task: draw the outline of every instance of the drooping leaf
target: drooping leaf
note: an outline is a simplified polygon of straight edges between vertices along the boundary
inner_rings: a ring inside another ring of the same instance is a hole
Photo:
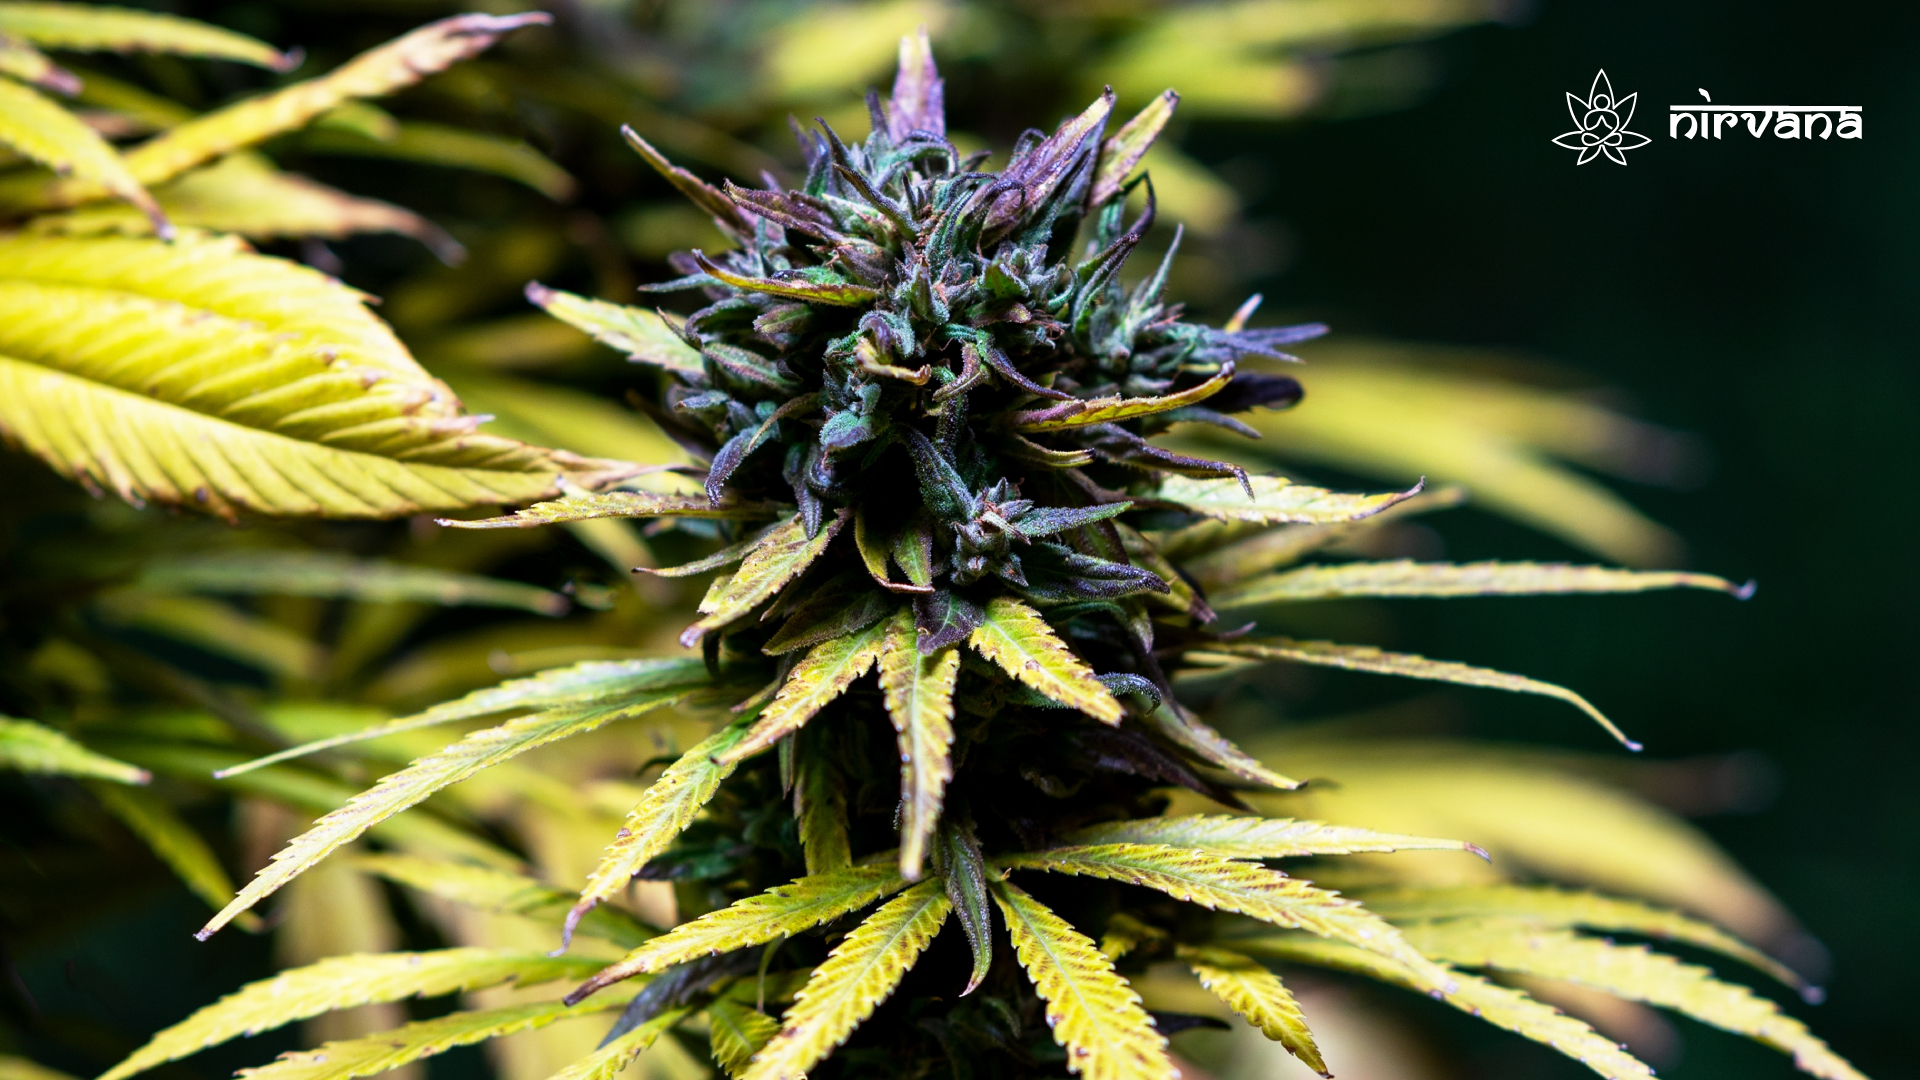
[[[780,630],[761,647],[766,655],[781,655],[814,646],[833,638],[856,633],[884,619],[901,606],[899,600],[886,592],[874,589],[866,575],[851,571],[836,576],[814,589],[806,598],[795,603]]]
[[[563,940],[569,942],[575,927],[595,906],[625,890],[637,873],[687,828],[736,766],[724,754],[746,736],[748,724],[736,723],[708,737],[672,763],[648,789],[628,815],[621,828],[596,865],[566,919]]]
[[[687,517],[709,519],[752,519],[772,516],[775,508],[764,504],[724,502],[716,506],[703,497],[672,495],[641,491],[584,492],[576,490],[559,499],[536,503],[508,516],[480,519],[439,519],[444,526],[469,529],[526,528],[550,524],[609,518]]]
[[[47,2],[0,2],[0,31],[51,49],[67,51],[152,52],[231,60],[281,72],[289,71],[298,61],[298,54],[280,53],[262,41],[199,21],[157,12],[94,4]]]
[[[845,792],[840,774],[830,760],[817,753],[797,755],[796,816],[807,875],[811,876],[843,869],[852,863]]]
[[[285,595],[351,599],[368,602],[418,601],[446,606],[486,606],[515,608],[547,615],[565,615],[571,605],[565,596],[536,586],[423,566],[373,559],[357,559],[330,551],[229,551],[214,555],[168,556],[148,563],[137,582],[150,589],[253,595]]]
[[[709,1036],[715,1060],[732,1080],[740,1080],[753,1057],[780,1030],[781,1024],[764,1013],[743,1003],[722,999],[708,1006]]]
[[[1171,89],[1159,95],[1103,143],[1089,196],[1089,206],[1101,207],[1118,194],[1127,177],[1152,145],[1173,115],[1179,96]]]
[[[993,882],[993,894],[1006,920],[1015,954],[1046,1006],[1046,1017],[1056,1042],[1067,1050],[1067,1070],[1090,1080],[1174,1080],[1179,1075],[1167,1052],[1166,1042],[1140,1004],[1138,996],[1091,941],[1049,909],[1007,881]]]
[[[1306,566],[1251,580],[1210,598],[1219,609],[1279,602],[1354,597],[1454,597],[1508,595],[1554,595],[1592,593],[1629,593],[1672,588],[1693,588],[1720,591],[1744,599],[1753,592],[1752,582],[1740,587],[1713,575],[1686,572],[1622,570],[1608,567],[1553,564],[1488,562],[1471,564],[1423,563],[1401,560],[1378,563],[1367,562]]]
[[[595,461],[480,434],[445,387],[425,373],[354,291],[306,267],[248,252],[232,242],[85,237],[0,236],[0,430],[56,469],[133,501],[152,499],[233,514],[242,509],[272,514],[377,517],[540,498],[557,493],[565,476],[590,487],[631,473],[634,467]]]
[[[754,1057],[742,1080],[800,1080],[889,996],[939,930],[952,906],[939,881],[926,881],[891,899],[840,941],[798,994],[795,1005],[783,1015],[779,1031]]]
[[[1248,481],[1253,491],[1252,498],[1235,478],[1195,478],[1176,475],[1167,477],[1149,494],[1152,498],[1171,503],[1204,517],[1265,523],[1335,523],[1366,518],[1419,493],[1423,485],[1417,484],[1407,491],[1372,495],[1342,494],[1295,483],[1281,476],[1251,476]]]
[[[959,647],[952,645],[931,655],[923,655],[917,647],[917,630],[911,611],[901,611],[887,627],[879,662],[885,705],[897,735],[900,758],[902,812],[901,817],[900,872],[907,880],[918,880],[931,836],[939,818],[946,784],[952,778],[953,696],[961,660]]]
[[[639,946],[615,964],[608,966],[568,996],[577,1002],[605,987],[638,974],[651,973],[704,956],[737,950],[800,932],[831,921],[907,887],[892,865],[878,863],[855,866],[823,875],[805,877],[701,916]]]
[[[1174,548],[1183,556],[1181,565],[1196,581],[1212,591],[1295,562],[1330,545],[1349,541],[1408,516],[1456,507],[1466,502],[1466,491],[1456,486],[1430,489],[1370,517],[1356,521],[1327,524],[1294,524],[1259,530],[1238,540],[1226,531],[1233,527],[1214,518],[1182,530],[1163,540],[1163,548]],[[1213,529],[1218,539],[1196,544],[1202,529]]]
[[[450,1049],[518,1032],[538,1029],[564,1018],[595,1013],[623,1004],[617,999],[607,999],[572,1008],[559,1002],[533,1003],[479,1011],[459,1012],[359,1038],[328,1042],[313,1050],[289,1052],[266,1066],[240,1070],[237,1075],[252,1080],[345,1080],[378,1074]]]
[[[155,855],[172,870],[191,891],[214,910],[224,907],[234,896],[233,885],[219,859],[205,841],[165,802],[151,791],[94,781],[88,785],[98,801],[142,840]]]
[[[1076,845],[1154,844],[1197,849],[1237,859],[1260,859],[1406,850],[1459,850],[1484,855],[1475,845],[1462,841],[1380,833],[1361,828],[1308,821],[1250,816],[1195,815],[1118,821],[1085,827],[1066,834],[1063,839]]]
[[[1283,790],[1299,788],[1302,782],[1275,772],[1202,721],[1176,701],[1168,701],[1150,714],[1149,721],[1158,731],[1203,759],[1245,780]]]
[[[88,749],[57,730],[32,721],[0,717],[0,768],[24,772],[98,778],[125,784],[146,784],[151,778],[147,770],[108,757]]]
[[[683,646],[694,647],[707,633],[721,628],[744,615],[771,597],[810,566],[838,533],[847,518],[844,511],[824,522],[818,533],[810,537],[800,514],[769,531],[731,577],[719,580],[697,608],[702,617],[679,636]]]
[[[876,665],[889,624],[881,621],[864,629],[817,644],[795,665],[770,703],[745,737],[721,756],[722,760],[734,763],[765,750],[786,735],[797,730]]]
[[[1653,1071],[1610,1039],[1604,1037],[1583,1022],[1514,989],[1507,988],[1463,972],[1453,972],[1456,988],[1442,996],[1447,1003],[1486,1022],[1550,1047],[1583,1064],[1607,1080],[1653,1080]],[[1417,990],[1425,990],[1405,967],[1389,958],[1342,943],[1299,935],[1277,935],[1269,937],[1233,939],[1226,943],[1238,951],[1272,959],[1302,963],[1354,973]]]
[[[609,303],[546,287],[535,281],[526,286],[526,298],[553,316],[587,333],[599,341],[625,353],[633,360],[659,367],[688,379],[704,379],[705,371],[701,356],[655,311]]]
[[[1864,1076],[1796,1020],[1781,1013],[1774,1004],[1737,985],[1716,980],[1708,970],[1638,946],[1617,945],[1604,940],[1512,920],[1486,918],[1411,924],[1405,932],[1424,952],[1446,961],[1468,967],[1487,967],[1574,982],[1626,998],[1676,1010],[1701,1021],[1754,1039],[1792,1056],[1798,1068],[1826,1080],[1865,1080]]]
[[[1008,596],[996,596],[987,606],[984,621],[967,636],[970,645],[1016,680],[1052,700],[1085,713],[1108,724],[1118,724],[1124,715],[1121,705],[1094,676],[1092,671],[1066,647],[1038,611]]]
[[[1630,739],[1600,711],[1575,691],[1539,680],[1455,662],[1434,660],[1413,654],[1387,652],[1372,646],[1343,645],[1338,643],[1274,638],[1255,641],[1240,640],[1209,646],[1209,651],[1227,656],[1286,661],[1539,695],[1559,699],[1580,709],[1629,750],[1640,750],[1642,745]]]
[[[544,884],[534,878],[505,869],[402,854],[381,854],[351,857],[356,868],[439,899],[493,913],[519,915],[557,926],[563,924],[577,898],[576,894]],[[575,922],[575,933],[608,941],[629,950],[659,933],[618,907],[601,906]]]
[[[536,713],[473,734],[391,775],[320,820],[276,854],[231,904],[216,916],[196,935],[204,940],[239,912],[248,909],[299,873],[376,824],[479,771],[537,747],[678,702],[690,692],[681,688],[640,693],[617,705],[573,706]]]
[[[1205,907],[1243,914],[1278,926],[1300,929],[1377,952],[1406,966],[1428,990],[1446,990],[1452,983],[1447,973],[1410,946],[1396,929],[1354,901],[1261,866],[1202,851],[1165,845],[1120,843],[1059,848],[1000,857],[996,863],[1006,869],[1029,869],[1097,877],[1145,886]]]
[[[968,984],[960,993],[964,997],[976,990],[989,974],[994,959],[992,907],[988,897],[988,870],[970,826],[948,818],[941,821],[938,845],[934,852],[937,869],[972,952],[973,967]]]
[[[0,77],[0,144],[57,172],[76,178],[70,182],[87,184],[132,204],[150,220],[154,229],[162,236],[171,237],[174,231],[158,205],[112,145],[78,117],[27,86]]]
[[[1632,933],[1695,946],[1743,962],[1800,991],[1808,1000],[1819,1000],[1820,991],[1791,969],[1709,922],[1639,901],[1552,886],[1494,885],[1368,890],[1362,900],[1370,909],[1394,922],[1492,918],[1547,927],[1572,927]]]
[[[1318,1049],[1298,1003],[1277,975],[1249,957],[1219,947],[1180,945],[1175,955],[1187,964],[1201,984],[1270,1039],[1281,1043],[1290,1053],[1324,1077],[1332,1077]]]
[[[363,1004],[463,992],[514,981],[526,986],[590,973],[598,962],[482,948],[454,948],[441,950],[333,957],[247,985],[155,1035],[148,1043],[101,1076],[100,1080],[119,1080],[238,1037],[254,1035],[302,1019]]]
[[[1233,366],[1228,362],[1217,375],[1187,390],[1158,397],[1118,397],[1088,400],[1074,399],[1029,412],[1014,414],[1013,430],[1026,433],[1062,431],[1080,427],[1122,421],[1174,410],[1197,403],[1224,389],[1233,376]]]

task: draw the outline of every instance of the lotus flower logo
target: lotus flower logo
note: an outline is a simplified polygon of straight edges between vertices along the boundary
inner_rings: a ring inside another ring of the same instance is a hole
[[[1570,92],[1566,95],[1569,111],[1577,127],[1551,140],[1557,145],[1579,152],[1578,165],[1583,165],[1603,155],[1615,163],[1627,165],[1624,151],[1644,146],[1651,141],[1647,136],[1627,130],[1637,101],[1637,93],[1617,98],[1605,72],[1601,70],[1597,75],[1585,100]]]

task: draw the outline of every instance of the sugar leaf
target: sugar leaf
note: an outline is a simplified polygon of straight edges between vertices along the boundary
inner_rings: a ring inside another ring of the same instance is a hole
[[[1012,677],[1054,701],[1079,710],[1106,723],[1118,725],[1123,715],[1123,709],[1087,666],[1069,650],[1037,611],[1012,597],[998,596],[988,603],[984,621],[967,637],[970,645]]]

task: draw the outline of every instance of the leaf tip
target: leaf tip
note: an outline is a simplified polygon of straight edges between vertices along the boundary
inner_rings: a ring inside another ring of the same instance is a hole
[[[1464,850],[1481,858],[1488,863],[1492,862],[1490,854],[1487,850],[1475,844],[1467,843],[1464,848]]]
[[[269,65],[272,71],[283,74],[289,73],[299,68],[304,62],[306,54],[304,48],[296,46],[284,52],[278,53]]]
[[[1757,579],[1750,579],[1742,585],[1730,589],[1729,594],[1738,600],[1743,601],[1751,599],[1757,591]]]

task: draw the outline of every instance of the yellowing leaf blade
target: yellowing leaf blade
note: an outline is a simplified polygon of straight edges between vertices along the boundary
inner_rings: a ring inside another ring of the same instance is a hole
[[[70,51],[152,52],[230,60],[279,71],[291,70],[298,57],[281,53],[262,41],[202,22],[163,13],[95,4],[44,2],[0,2],[0,30],[47,48]]]
[[[709,1036],[715,1060],[730,1077],[739,1080],[749,1065],[753,1057],[780,1029],[781,1025],[770,1016],[744,1004],[722,998],[708,1006]]]
[[[238,1076],[253,1080],[344,1080],[381,1073],[453,1048],[517,1032],[538,1029],[566,1017],[589,1014],[620,1005],[612,999],[576,1008],[557,1002],[536,1003],[482,1011],[458,1012],[360,1038],[329,1042],[314,1050],[286,1053],[269,1065],[239,1071]]]
[[[94,186],[103,194],[111,194],[133,204],[143,212],[162,236],[172,236],[172,228],[151,195],[147,192],[112,145],[79,118],[27,86],[0,77],[0,143],[57,172],[74,176],[74,182]]]
[[[574,893],[549,886],[526,875],[504,869],[402,854],[351,857],[356,868],[433,897],[493,913],[520,915],[560,927],[577,898]],[[628,950],[660,933],[618,908],[605,905],[590,912],[575,925],[577,933],[611,942]]]
[[[1299,523],[1320,524],[1352,521],[1369,517],[1421,492],[1422,484],[1403,492],[1368,495],[1343,494],[1299,484],[1278,476],[1253,476],[1248,479],[1253,492],[1250,498],[1237,478],[1195,478],[1176,475],[1165,478],[1149,497],[1177,505],[1182,509],[1210,518],[1266,523]]]
[[[961,658],[958,646],[950,646],[926,657],[917,649],[917,631],[911,611],[902,611],[887,628],[879,663],[885,705],[896,732],[901,762],[901,796],[902,800],[900,870],[909,881],[918,879],[940,813],[945,789],[954,772],[951,759],[953,699]]]
[[[88,749],[55,729],[30,721],[0,717],[0,768],[25,772],[99,778],[125,784],[146,784],[151,776],[145,769],[113,759]]]
[[[798,730],[811,718],[846,691],[851,684],[872,669],[880,655],[889,624],[881,621],[854,633],[830,639],[814,646],[789,674],[748,734],[722,755],[725,761],[736,762],[766,749],[786,735]]]
[[[691,648],[707,633],[722,628],[772,597],[816,560],[842,528],[848,515],[843,511],[824,523],[817,534],[809,537],[801,515],[796,515],[769,531],[730,578],[716,584],[697,608],[704,617],[683,632],[679,641]]]
[[[1010,676],[1048,698],[1110,724],[1118,724],[1124,714],[1121,705],[1094,676],[1092,670],[1069,650],[1037,611],[1014,598],[999,595],[988,604],[984,621],[969,636],[969,644]]]
[[[1187,390],[1157,397],[1118,397],[1087,400],[1076,399],[1014,416],[1013,430],[1026,433],[1051,432],[1142,417],[1193,405],[1224,389],[1234,374],[1233,364],[1227,362],[1218,374]]]
[[[1445,597],[1630,593],[1677,588],[1690,588],[1724,592],[1743,599],[1752,594],[1752,583],[1740,587],[1718,576],[1690,572],[1625,570],[1612,567],[1514,562],[1486,562],[1470,564],[1424,563],[1407,560],[1305,566],[1245,582],[1210,599],[1218,609],[1270,603],[1354,597]]]
[[[659,367],[683,376],[705,378],[704,361],[657,312],[583,297],[534,282],[525,287],[528,299],[555,317],[587,333],[597,340],[625,353],[633,360]]]
[[[1277,975],[1249,957],[1218,947],[1181,945],[1176,948],[1176,956],[1186,964],[1203,986],[1272,1040],[1277,1041],[1310,1068],[1324,1077],[1331,1077],[1299,1005]]]
[[[469,529],[526,528],[549,524],[616,518],[686,517],[712,519],[758,518],[772,516],[772,507],[761,504],[724,502],[715,507],[703,496],[683,496],[641,491],[617,491],[594,493],[574,490],[562,498],[537,503],[508,516],[479,519],[442,519],[440,523],[449,527]]]
[[[1406,850],[1452,850],[1480,852],[1474,845],[1463,841],[1401,835],[1312,821],[1248,816],[1194,815],[1108,822],[1076,830],[1062,839],[1077,845],[1154,844],[1196,849],[1238,859],[1261,859]]]

